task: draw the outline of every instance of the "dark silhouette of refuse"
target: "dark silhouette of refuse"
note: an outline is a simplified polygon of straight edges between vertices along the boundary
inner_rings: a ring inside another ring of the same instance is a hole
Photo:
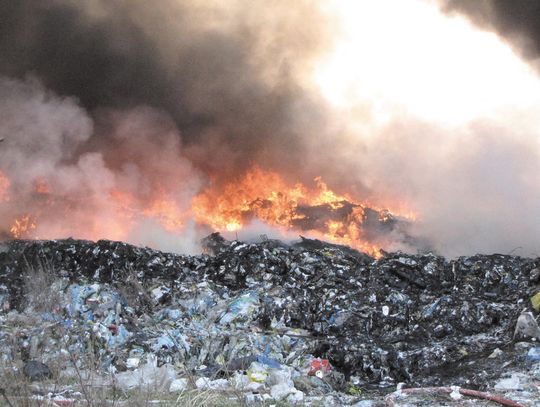
[[[32,381],[37,381],[52,378],[52,373],[49,367],[45,364],[39,361],[33,360],[29,360],[31,361],[26,362],[23,368],[23,372],[26,377]]]
[[[504,359],[529,364],[513,345],[516,323],[524,311],[536,314],[530,300],[538,291],[537,278],[540,260],[500,254],[470,256],[449,260],[431,253],[423,254],[389,253],[378,259],[347,247],[304,238],[293,245],[266,239],[257,243],[228,241],[218,234],[211,234],[204,243],[209,253],[190,257],[109,241],[9,241],[0,255],[0,295],[7,311],[24,309],[24,277],[31,265],[50,264],[59,278],[63,278],[65,303],[57,310],[40,316],[57,322],[72,336],[72,346],[82,351],[86,343],[78,339],[88,331],[89,324],[100,332],[92,342],[103,369],[123,370],[152,353],[157,359],[158,366],[165,363],[182,363],[196,376],[231,377],[237,371],[246,373],[254,363],[262,370],[287,366],[304,375],[294,380],[307,389],[317,387],[319,378],[309,379],[308,373],[312,360],[327,360],[329,377],[324,383],[333,383],[334,389],[346,389],[349,383],[364,388],[394,386],[401,381],[415,386],[465,385],[480,389],[501,375],[501,359],[486,357],[497,349]]]

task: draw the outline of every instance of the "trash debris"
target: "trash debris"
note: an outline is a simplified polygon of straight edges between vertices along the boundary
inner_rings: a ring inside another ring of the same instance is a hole
[[[501,405],[511,407],[523,407],[523,405],[500,396],[484,392],[456,387],[450,387],[413,388],[401,389],[385,397],[386,405],[390,407],[397,407],[398,405],[396,401],[397,399],[414,395],[424,394],[427,395],[448,394],[451,398],[455,399],[457,392],[461,395],[468,396],[495,402]],[[408,404],[412,402],[409,397]]]
[[[371,400],[361,400],[354,404],[353,407],[376,407],[377,403],[375,401]]]
[[[294,386],[291,386],[286,383],[280,383],[273,385],[270,389],[270,394],[274,400],[280,401],[285,399],[289,402],[294,403],[303,400],[303,392],[295,389]]]
[[[138,367],[140,363],[140,359],[138,358],[127,358],[126,361],[126,367],[129,369],[136,368]]]
[[[171,383],[169,387],[169,392],[182,392],[188,389],[188,380],[184,378],[180,378],[178,379],[174,379]]]
[[[310,368],[307,375],[314,376],[321,378],[326,374],[331,372],[332,368],[329,361],[326,359],[315,358],[317,359],[312,360],[310,364]]]
[[[521,375],[517,373],[513,373],[509,378],[501,379],[500,381],[495,384],[494,388],[497,390],[521,390],[524,386],[520,383],[523,379]]]
[[[526,312],[522,312],[517,321],[516,326],[514,333],[514,338],[533,338],[540,339],[540,328],[536,320],[531,312]]]
[[[258,383],[264,383],[268,377],[269,373],[269,371],[268,367],[264,365],[257,362],[253,362],[250,367],[247,373],[247,375],[250,381]]]
[[[530,301],[532,306],[535,311],[539,311],[540,309],[540,291],[535,294],[535,295],[531,297]]]
[[[205,377],[200,377],[202,378],[197,379],[195,383],[195,384],[198,389],[207,390],[225,390],[229,388],[229,384],[227,380],[223,379],[219,379],[213,380],[210,379]]]
[[[138,388],[151,389],[157,391],[167,391],[176,377],[176,371],[171,365],[165,365],[158,367],[156,358],[152,357],[148,357],[148,362],[136,370],[119,373],[115,377],[118,387],[126,391],[131,389]]]
[[[29,378],[31,381],[35,381],[52,378],[52,373],[49,367],[45,364],[41,362],[33,360],[29,360],[31,361],[26,362],[23,368],[23,372],[25,376]]]
[[[527,353],[527,359],[530,361],[536,362],[540,362],[540,348],[536,347],[533,347],[532,349],[531,347]]]
[[[90,354],[105,380],[113,380],[123,390],[146,387],[174,393],[190,389],[245,392],[245,400],[276,400],[294,403],[331,397],[334,403],[359,403],[366,397],[380,403],[389,389],[402,382],[409,386],[448,388],[448,400],[465,386],[486,390],[498,384],[501,392],[511,392],[521,385],[532,388],[522,376],[504,376],[502,372],[523,373],[535,378],[540,369],[540,357],[532,341],[540,339],[534,300],[539,282],[531,277],[540,267],[540,260],[500,254],[470,256],[449,260],[433,254],[386,253],[379,260],[346,247],[304,238],[292,245],[268,239],[255,243],[224,240],[218,233],[204,239],[207,253],[195,256],[171,254],[112,241],[9,241],[0,255],[0,359],[6,366],[25,355],[24,360],[42,359],[44,364],[72,356],[86,370],[82,356]],[[58,283],[53,286],[60,301],[54,307],[37,312],[27,307],[24,300],[26,273],[42,264],[50,264]],[[510,381],[520,377],[519,386]]]

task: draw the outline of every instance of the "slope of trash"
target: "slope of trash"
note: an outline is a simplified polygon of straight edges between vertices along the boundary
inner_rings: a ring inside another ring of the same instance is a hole
[[[540,401],[540,349],[535,342],[540,336],[536,318],[540,305],[540,260],[499,254],[471,256],[450,260],[431,254],[387,253],[378,260],[349,248],[304,238],[292,246],[271,239],[256,243],[230,242],[215,233],[204,240],[208,255],[182,256],[110,241],[9,241],[2,244],[0,251],[0,355],[3,371],[24,368],[24,374],[31,380],[49,379],[57,375],[73,375],[96,370],[101,382],[127,390],[149,384],[165,392],[179,392],[192,388],[241,393],[246,403],[279,400],[289,403],[372,406],[383,405],[422,405],[425,394],[395,388],[439,388],[428,396],[442,398],[441,405],[452,405],[461,388],[506,395],[518,405],[531,406]],[[467,405],[499,405],[493,401],[467,398]],[[55,374],[48,366],[60,366],[65,362]]]

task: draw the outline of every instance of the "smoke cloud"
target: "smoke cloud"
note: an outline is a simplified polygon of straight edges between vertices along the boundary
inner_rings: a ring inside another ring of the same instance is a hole
[[[478,253],[511,253],[529,256],[539,255],[538,229],[540,225],[540,192],[538,188],[540,169],[540,154],[537,141],[537,130],[525,127],[518,135],[512,123],[498,123],[488,120],[472,123],[462,128],[449,130],[427,123],[408,121],[394,122],[382,131],[370,148],[364,164],[366,168],[364,182],[375,182],[380,185],[375,188],[379,198],[391,200],[399,197],[417,211],[419,218],[410,232],[415,236],[428,237],[430,246],[449,256]],[[534,123],[538,113],[531,112],[530,120]]]
[[[75,96],[91,114],[100,107],[127,108],[143,104],[167,112],[181,131],[187,154],[192,162],[207,173],[228,177],[255,163],[270,166],[279,161],[281,167],[297,162],[306,134],[316,135],[325,120],[324,103],[312,92],[306,91],[301,77],[332,41],[327,31],[332,29],[330,18],[322,13],[314,2],[300,0],[292,8],[289,1],[188,1],[166,0],[155,2],[140,0],[123,1],[25,0],[18,2],[2,0],[0,6],[5,21],[0,32],[0,74],[21,78],[32,72],[46,87],[61,95]],[[96,134],[102,143],[108,132]]]
[[[94,239],[105,236],[141,244],[150,244],[169,249],[194,252],[198,246],[195,232],[191,226],[180,235],[167,232],[167,225],[186,222],[180,215],[189,207],[192,197],[200,188],[202,177],[182,154],[181,140],[174,124],[165,114],[148,107],[141,107],[121,112],[109,111],[106,116],[108,135],[107,147],[94,145],[95,150],[82,152],[89,149],[88,142],[99,130],[100,124],[94,127],[94,122],[73,98],[62,98],[45,89],[35,78],[24,81],[0,78],[0,137],[4,138],[0,152],[3,173],[10,181],[10,194],[2,205],[2,220],[8,221],[29,213],[40,220],[33,232],[37,237],[66,236],[76,232],[76,237]],[[171,218],[169,209],[178,214],[178,218]]]
[[[288,1],[227,1],[187,1],[165,0],[155,3],[140,0],[126,1],[24,0],[17,2],[0,0],[4,23],[0,28],[1,115],[11,118],[0,125],[6,140],[0,153],[2,170],[11,182],[12,199],[3,217],[8,223],[17,215],[28,212],[40,217],[35,236],[64,236],[75,231],[77,237],[97,238],[100,232],[107,237],[157,245],[172,250],[170,241],[180,241],[181,250],[194,251],[202,231],[181,215],[188,207],[194,194],[210,182],[218,185],[255,164],[268,169],[278,169],[293,179],[312,179],[316,172],[297,165],[304,157],[304,145],[324,130],[327,115],[325,103],[303,80],[304,73],[330,44],[331,20],[312,1],[297,1],[292,9]],[[39,200],[46,196],[35,191],[43,180],[48,180],[42,187],[52,191],[57,201],[42,221]],[[163,229],[164,223],[172,229],[181,224],[186,225],[180,238]],[[127,210],[134,207],[144,215],[136,225]],[[172,220],[166,213],[179,214]],[[66,206],[71,215],[65,220]]]
[[[532,62],[538,59],[540,55],[540,5],[537,1],[531,0],[516,1],[494,0],[479,0],[475,1],[459,0],[441,0],[443,6],[446,11],[450,13],[459,13],[466,16],[476,24],[485,29],[497,32],[503,38],[515,47],[526,58]],[[537,60],[535,63],[538,66]]]
[[[353,40],[342,53],[345,57],[337,72],[353,72],[353,82],[344,82],[345,91],[353,94],[356,99],[353,105],[337,98],[347,122],[344,132],[348,152],[340,156],[339,164],[351,168],[347,182],[364,185],[364,195],[371,201],[414,210],[418,216],[409,232],[440,253],[450,256],[492,252],[538,255],[540,211],[540,193],[539,188],[540,160],[538,120],[540,109],[538,74],[531,67],[535,61],[524,62],[494,36],[471,26],[458,14],[452,19],[440,15],[434,3],[418,1],[400,2],[387,0],[368,17],[360,22],[361,12],[370,13],[370,8],[357,5],[359,11],[351,20]],[[517,16],[513,27],[534,44],[538,38],[532,29],[520,29]],[[380,47],[374,46],[363,35],[369,32]],[[330,75],[330,91],[340,76]],[[361,32],[355,27],[361,23],[370,27]],[[513,14],[527,13],[519,5]],[[388,15],[389,8],[400,17]],[[374,15],[381,18],[369,25]],[[504,2],[511,9],[515,2]],[[355,90],[355,81],[363,84]]]
[[[462,77],[434,73],[439,65],[419,78],[441,91],[424,93],[414,82],[414,72],[429,66],[433,33],[419,33],[418,44],[429,47],[414,55],[398,49],[401,33],[389,13],[377,15],[381,31],[363,38],[370,47],[352,52],[359,62],[354,71],[355,78],[368,88],[381,71],[395,81],[384,80],[419,96],[412,102],[421,102],[417,112],[408,99],[387,100],[377,92],[366,94],[345,106],[335,106],[313,80],[312,73],[332,53],[342,34],[339,17],[328,9],[334,2],[291,1],[149,1],[0,0],[4,23],[0,27],[0,139],[0,170],[10,181],[8,201],[2,203],[1,222],[30,212],[40,219],[33,234],[39,237],[107,237],[183,252],[199,251],[197,240],[210,231],[184,216],[194,196],[208,185],[221,185],[254,165],[276,171],[292,182],[310,182],[319,175],[339,193],[346,192],[379,206],[415,211],[419,219],[406,232],[442,254],[453,256],[481,252],[511,252],[528,255],[538,252],[540,213],[538,122],[540,103],[535,99],[511,108],[515,95],[500,110],[479,113],[458,123],[422,116],[422,108],[436,106],[442,113],[471,101],[471,87],[484,73],[475,69],[475,54],[470,54],[466,69],[456,62],[452,69],[466,72]],[[540,49],[540,40],[533,2],[463,1],[426,2],[461,19],[464,14],[485,30],[494,30],[511,44],[533,65]],[[485,74],[489,96],[473,99],[478,106],[503,91],[508,78]],[[254,222],[245,234],[270,233],[266,226]],[[416,250],[398,239],[386,249]],[[401,0],[392,4],[412,7],[425,2]],[[0,176],[0,200],[6,184]],[[381,55],[389,57],[382,63],[377,60]],[[443,100],[455,105],[437,105]],[[372,63],[376,69],[363,70]]]

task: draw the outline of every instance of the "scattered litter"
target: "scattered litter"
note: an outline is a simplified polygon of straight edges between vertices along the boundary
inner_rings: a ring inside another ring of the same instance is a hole
[[[326,374],[332,371],[332,368],[329,361],[326,359],[322,359],[318,358],[311,361],[310,368],[308,372],[308,375],[312,376],[314,375],[320,378],[324,376]]]
[[[188,380],[183,378],[179,378],[181,379],[176,379],[172,381],[169,387],[169,392],[182,392],[188,389]]]
[[[540,339],[540,328],[532,312],[523,311],[517,320],[516,327],[514,333],[514,338],[531,338]]]
[[[150,356],[147,363],[137,369],[116,374],[116,380],[118,387],[126,391],[136,388],[149,389],[157,391],[165,391],[169,390],[171,383],[176,379],[176,371],[172,366],[168,365],[157,366],[157,360]]]
[[[103,377],[112,380],[123,390],[145,387],[178,393],[190,388],[221,391],[242,391],[250,402],[266,402],[269,398],[290,403],[324,401],[333,404],[369,405],[399,383],[413,386],[449,389],[441,392],[450,402],[459,395],[466,396],[463,386],[507,392],[526,390],[540,401],[540,392],[529,384],[540,371],[540,352],[533,342],[540,339],[540,329],[536,320],[539,302],[537,280],[530,277],[540,266],[540,260],[500,254],[470,256],[449,260],[433,254],[385,253],[379,260],[346,247],[304,238],[292,245],[267,239],[257,243],[231,242],[214,233],[205,239],[206,254],[191,256],[171,254],[112,241],[10,241],[0,256],[0,359],[6,365],[19,358],[29,360],[41,359],[45,367],[60,358],[78,358],[90,352]],[[42,264],[51,264],[60,283],[53,286],[61,301],[49,310],[34,312],[24,303],[25,272]],[[66,367],[74,370],[88,368],[82,365]]]
[[[530,298],[532,306],[536,312],[540,310],[540,291],[533,296]]]
[[[34,381],[52,378],[52,373],[49,367],[45,364],[38,361],[32,360],[24,364],[23,370],[23,374],[27,377],[32,381]]]
[[[500,357],[504,353],[501,349],[497,348],[493,350],[493,352],[487,357],[491,359]]]
[[[207,390],[226,390],[230,387],[228,381],[224,379],[220,379],[212,380],[211,379],[204,377],[200,377],[202,378],[197,379],[195,383],[195,384],[198,389]]]
[[[527,354],[527,359],[530,361],[536,362],[540,362],[540,348],[538,347],[533,347],[531,348],[530,348]]]
[[[498,382],[495,384],[494,388],[497,390],[522,390],[523,386],[522,382],[524,378],[523,377],[523,376],[517,373],[513,373],[509,378],[502,379]]]

